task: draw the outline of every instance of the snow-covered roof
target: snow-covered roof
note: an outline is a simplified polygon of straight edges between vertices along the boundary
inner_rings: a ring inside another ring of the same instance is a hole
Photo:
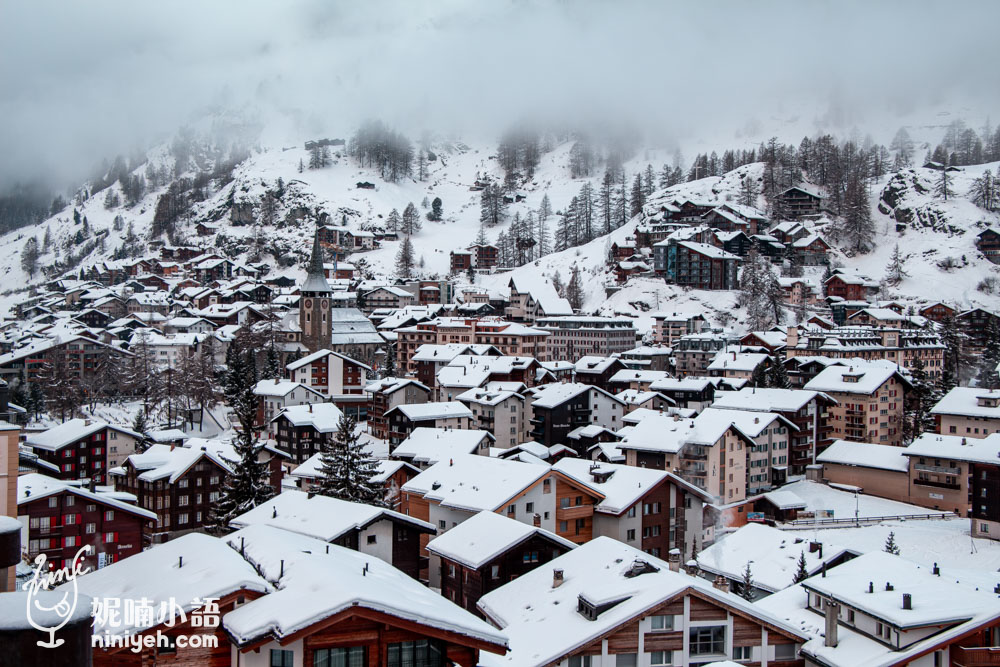
[[[432,464],[450,459],[459,454],[474,454],[492,445],[495,439],[489,431],[475,430],[434,428],[427,427],[417,427],[391,452],[394,457],[408,459],[420,464]]]
[[[376,472],[370,478],[371,482],[381,484],[398,471],[403,468],[409,469],[413,474],[417,474],[419,470],[407,462],[395,460],[380,459],[375,462]],[[308,479],[315,479],[323,476],[321,472],[321,465],[322,451],[309,457],[305,461],[290,472],[290,476]]]
[[[329,350],[323,349],[301,358],[288,364],[285,368],[289,371],[294,371],[305,366],[328,356],[335,356],[367,370],[371,370],[368,366],[345,355]]]
[[[561,458],[552,468],[604,497],[595,507],[596,511],[617,515],[626,511],[654,487],[668,479],[669,473],[660,470],[610,463],[596,463],[590,460],[574,458]]]
[[[945,394],[931,410],[931,414],[956,415],[970,417],[1000,419],[1000,391],[968,387],[955,387]]]
[[[425,499],[437,502],[444,506],[470,511],[494,511],[515,495],[549,473],[549,467],[496,458],[465,454],[434,464],[409,481],[402,487],[403,491],[422,494]]]
[[[407,524],[426,532],[434,532],[436,528],[432,524],[392,510],[320,495],[314,495],[298,490],[287,490],[231,520],[230,526],[237,529],[255,525],[269,525],[330,542],[350,531],[363,529],[378,521],[386,520]]]
[[[173,447],[162,444],[153,444],[141,453],[130,455],[126,460],[137,472],[140,480],[149,482],[165,479],[172,483],[178,479],[203,457],[207,458],[227,472],[233,472],[229,461],[238,461],[239,457],[230,443],[217,440],[198,440],[194,446]]]
[[[902,374],[894,367],[877,364],[854,363],[850,366],[831,366],[824,369],[811,380],[804,385],[804,389],[813,391],[826,392],[838,392],[869,395],[875,393],[880,387],[894,376],[903,378]]]
[[[599,374],[605,372],[613,363],[622,361],[616,357],[584,356],[578,359],[575,363],[575,369],[577,373],[592,373]]]
[[[710,583],[700,578],[670,570],[666,562],[608,537],[598,537],[495,590],[482,597],[478,606],[487,617],[502,628],[510,639],[510,652],[504,657],[483,653],[480,661],[489,667],[500,665],[545,665],[557,663],[564,657],[640,616],[662,603],[691,591],[707,597],[746,617],[751,617],[795,637],[802,637],[802,633],[770,614],[763,612],[738,596],[714,589]],[[614,601],[618,602],[592,620],[577,611],[580,598],[595,604]],[[638,560],[656,569],[636,576],[628,576]],[[557,587],[552,586],[553,568],[563,571],[563,583]]]
[[[645,383],[649,383],[669,377],[669,373],[665,371],[624,369],[615,373],[609,380],[610,383],[629,383],[634,382]]]
[[[785,531],[762,524],[750,523],[722,537],[711,546],[699,553],[696,558],[699,568],[714,575],[721,575],[733,580],[740,580],[748,562],[756,586],[771,593],[795,584],[793,580],[797,571],[799,558],[804,554],[806,561],[806,569],[810,574],[818,572],[824,562],[830,563],[839,558],[847,549],[824,541],[821,557],[819,550],[811,552],[809,545],[811,534]]]
[[[908,446],[902,450],[901,454],[907,457],[914,456],[994,464],[1000,463],[1000,434],[994,433],[981,439],[964,437],[957,435],[944,435],[927,432],[920,435]]]
[[[271,586],[248,561],[222,540],[199,533],[189,533],[139,553],[78,578],[75,583],[81,593],[95,598],[112,599],[139,601],[144,598],[154,604],[154,608],[173,599],[187,614],[200,605],[194,602],[207,597],[218,598],[239,590],[266,592],[272,590]],[[113,635],[130,635],[158,624],[154,614],[145,622],[139,617],[135,623],[106,624],[97,619],[94,625],[94,634],[106,631]],[[75,585],[72,581],[63,587]]]
[[[405,378],[388,377],[380,380],[372,381],[365,385],[365,392],[370,393],[382,393],[389,394],[410,385],[429,393],[430,389],[421,383],[413,379]]]
[[[681,241],[676,244],[705,256],[714,259],[738,260],[742,259],[739,256],[728,252],[720,248],[704,243],[688,241]]]
[[[28,435],[25,443],[33,448],[49,451],[56,451],[68,445],[90,436],[106,428],[108,424],[104,421],[76,418],[64,422],[43,432]]]
[[[412,421],[429,421],[441,419],[464,418],[472,418],[473,414],[465,404],[457,401],[448,401],[446,402],[432,402],[417,404],[400,405],[393,408],[387,414],[398,410]]]
[[[602,394],[614,401],[619,402],[613,395],[596,386],[579,383],[552,383],[535,387],[529,390],[533,407],[546,408],[553,408],[592,390]]]
[[[911,515],[940,516],[941,511],[870,495],[839,489],[822,483],[809,480],[801,480],[781,486],[781,490],[790,491],[805,502],[808,511],[829,511],[835,519],[854,519],[857,511],[857,517],[862,520],[873,518]],[[966,523],[966,536],[968,528]]]
[[[882,469],[894,472],[908,473],[909,463],[903,448],[892,446],[837,440],[825,449],[816,459],[818,463],[834,464]]]
[[[544,537],[568,550],[575,548],[575,544],[555,534],[541,528],[503,516],[494,512],[482,511],[430,541],[427,545],[426,550],[472,569],[479,569],[507,550],[511,549],[537,535]]]
[[[800,389],[760,388],[744,388],[734,392],[718,392],[711,407],[719,408],[764,411],[796,412],[818,396],[835,403],[833,399],[820,392]]]
[[[285,417],[295,426],[309,426],[321,433],[334,433],[338,431],[338,424],[343,415],[342,411],[335,405],[331,403],[316,403],[314,404],[298,405],[285,407],[272,421]]]
[[[131,502],[125,502],[125,498],[135,500],[134,496],[130,494],[117,493],[113,491],[99,490],[91,491],[85,486],[54,478],[38,473],[28,473],[17,476],[17,503],[20,505],[63,492],[85,499],[90,502],[100,503],[156,522],[157,518],[156,513],[139,507]]]
[[[759,366],[767,362],[770,357],[768,354],[743,352],[731,352],[724,350],[718,352],[710,363],[707,368],[710,371],[726,371],[751,372]]]
[[[323,395],[311,388],[299,382],[285,379],[274,378],[261,380],[255,385],[254,394],[263,397],[285,397],[293,391],[299,388],[319,399],[324,399]]]
[[[384,561],[372,556],[272,526],[254,525],[240,530],[226,537],[227,548],[238,557],[241,549],[269,580],[277,581],[277,590],[247,603],[226,614],[223,619],[223,628],[240,646],[268,637],[281,640],[350,608],[368,609],[440,630],[466,636],[493,644],[501,651],[508,643],[505,634]]]
[[[664,391],[668,392],[673,391],[696,392],[704,391],[708,386],[713,384],[711,379],[700,377],[686,377],[682,378],[666,378],[652,382],[649,388],[654,391]]]

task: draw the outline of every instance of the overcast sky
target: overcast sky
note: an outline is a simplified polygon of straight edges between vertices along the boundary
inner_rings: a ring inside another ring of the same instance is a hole
[[[164,139],[209,108],[229,107],[252,113],[280,128],[282,140],[323,132],[344,136],[363,118],[376,116],[414,135],[424,128],[492,136],[514,119],[529,117],[570,124],[626,120],[663,142],[733,144],[743,134],[776,127],[847,130],[950,105],[968,112],[969,124],[981,123],[1000,98],[997,51],[1000,2],[715,2],[459,1],[269,2],[246,0],[172,2],[0,0],[0,191],[13,180],[45,174],[61,184],[81,178],[99,159]]]

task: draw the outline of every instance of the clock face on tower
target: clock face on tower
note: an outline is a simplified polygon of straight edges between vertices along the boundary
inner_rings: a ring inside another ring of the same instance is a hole
[[[304,303],[305,308],[307,309],[312,308],[312,300],[310,299],[306,299]]]
[[[329,308],[329,300],[325,299],[322,299],[320,303],[322,309],[325,310]]]

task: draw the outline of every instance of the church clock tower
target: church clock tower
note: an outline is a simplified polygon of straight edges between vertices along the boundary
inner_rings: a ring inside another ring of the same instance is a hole
[[[331,339],[331,289],[324,273],[323,258],[319,238],[319,231],[317,227],[313,245],[311,258],[307,276],[300,288],[299,319],[303,343],[308,349],[312,353],[329,346]]]

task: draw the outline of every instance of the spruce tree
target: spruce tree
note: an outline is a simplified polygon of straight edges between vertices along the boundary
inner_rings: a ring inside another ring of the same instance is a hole
[[[427,219],[433,221],[441,221],[443,214],[443,203],[440,197],[435,197],[431,204],[431,210],[427,215]]]
[[[990,319],[987,329],[986,343],[980,357],[976,382],[977,386],[990,389],[1000,389],[1000,376],[997,369],[1000,364],[1000,327],[995,323],[995,319]]]
[[[768,385],[773,388],[788,389],[792,387],[787,373],[787,369],[781,359],[775,359],[768,372]]]
[[[571,277],[566,289],[566,297],[574,311],[578,311],[583,307],[584,296],[579,267],[574,265],[572,269]]]
[[[767,388],[769,385],[768,373],[763,364],[760,364],[754,368],[750,380],[750,384],[755,387],[762,388]]]
[[[414,204],[410,202],[403,211],[401,231],[405,234],[410,235],[420,231],[422,226],[420,213]]]
[[[900,550],[895,540],[894,532],[892,530],[889,534],[885,543],[884,550],[886,552],[895,555],[900,555]]]
[[[386,219],[386,230],[390,232],[396,232],[400,231],[402,223],[398,210],[394,208],[388,215]]]
[[[415,261],[413,246],[409,236],[405,236],[396,257],[396,274],[398,278],[405,280],[412,278]]]
[[[279,358],[276,348],[272,343],[268,348],[265,360],[264,377],[269,379],[280,378],[281,376],[281,370]]]
[[[850,248],[858,253],[866,253],[873,247],[875,230],[870,206],[865,188],[859,177],[852,177],[848,183],[845,195],[844,217],[840,231],[847,241]]]
[[[739,595],[749,602],[753,602],[756,596],[755,585],[752,575],[750,563],[748,560],[742,576],[742,580],[740,587]]]
[[[254,392],[257,381],[256,352],[247,338],[239,335],[230,345],[224,391],[226,399],[239,424],[239,430],[232,444],[238,460],[226,460],[233,472],[226,477],[220,492],[219,500],[213,507],[212,515],[213,531],[219,533],[228,532],[230,520],[252,509],[273,496],[273,490],[267,481],[268,466],[258,458],[260,449],[256,438],[261,426],[256,423],[257,409],[257,398]]]
[[[935,184],[935,194],[940,197],[946,202],[953,193],[951,179],[951,175],[947,168],[943,167],[940,171],[938,178]]]
[[[890,285],[898,285],[903,279],[909,275],[905,270],[904,263],[900,250],[898,242],[895,246],[889,263],[886,269],[886,282]]]
[[[806,559],[804,555],[804,551],[800,551],[800,556],[797,562],[797,570],[793,579],[793,584],[798,584],[810,577],[809,576]]]
[[[352,416],[342,415],[339,421],[335,438],[331,441],[324,443],[320,458],[319,479],[311,489],[311,492],[343,500],[377,506],[384,506],[384,490],[377,484],[371,481],[378,471],[378,465],[375,459],[370,456],[360,442],[360,437],[356,430],[356,421]]]

